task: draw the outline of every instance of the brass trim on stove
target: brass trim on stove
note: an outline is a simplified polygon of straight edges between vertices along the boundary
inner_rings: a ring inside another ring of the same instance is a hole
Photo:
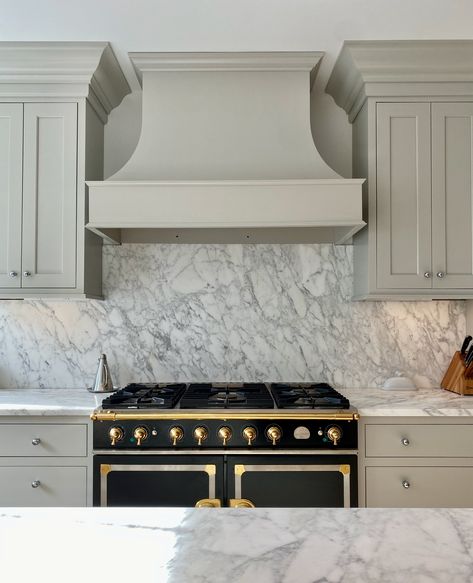
[[[216,498],[205,498],[197,501],[196,505],[195,503],[195,508],[220,508],[222,505],[221,500]]]
[[[229,499],[229,507],[232,508],[254,508],[256,507],[254,503],[251,500],[242,498],[236,498],[234,499]]]
[[[312,410],[308,411],[288,410],[266,410],[248,411],[236,410],[232,411],[221,409],[213,411],[205,411],[197,410],[187,411],[176,409],[170,409],[163,411],[152,411],[140,409],[115,411],[98,409],[92,413],[90,417],[93,421],[148,420],[166,420],[175,421],[188,419],[193,420],[219,420],[223,422],[230,420],[263,420],[267,421],[288,419],[289,420],[353,420],[358,421],[360,417],[357,412],[349,411],[336,411]]]

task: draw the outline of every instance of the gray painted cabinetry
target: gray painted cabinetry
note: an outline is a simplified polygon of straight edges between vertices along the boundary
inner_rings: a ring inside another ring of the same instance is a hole
[[[0,298],[57,297],[101,297],[101,239],[84,228],[88,218],[85,179],[103,179],[103,128],[109,113],[130,90],[108,43],[79,43],[0,43]]]
[[[92,503],[90,441],[88,435],[90,423],[81,418],[70,418],[58,419],[44,418],[32,419],[16,417],[1,419],[0,424],[0,506],[86,506]]]
[[[384,418],[369,418],[360,424],[360,504],[369,507],[473,507],[473,424],[460,419],[396,418],[382,417]]]
[[[473,41],[356,41],[345,43],[326,89],[347,112],[353,125],[353,176],[367,178],[364,193],[364,219],[369,226],[354,237],[355,253],[355,284],[354,297],[360,299],[398,299],[473,298],[473,65]]]

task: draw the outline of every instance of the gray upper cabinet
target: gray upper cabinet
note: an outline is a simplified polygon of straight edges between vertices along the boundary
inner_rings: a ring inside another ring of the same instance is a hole
[[[355,177],[366,178],[363,206],[367,228],[354,237],[355,299],[473,299],[473,208],[472,191],[473,169],[473,41],[353,41],[344,44],[326,89],[348,114],[353,128],[353,173]]]
[[[131,90],[108,43],[21,43],[0,43],[0,298],[34,298],[41,297],[100,298],[102,294],[102,239],[84,228],[88,218],[86,180],[103,179],[103,130],[109,113]]]

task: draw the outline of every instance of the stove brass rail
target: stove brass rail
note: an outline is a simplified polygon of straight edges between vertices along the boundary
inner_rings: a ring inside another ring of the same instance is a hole
[[[275,420],[339,420],[358,421],[360,417],[358,413],[352,411],[336,412],[331,412],[315,411],[300,413],[293,410],[289,411],[283,411],[269,412],[264,410],[243,412],[241,411],[235,411],[231,412],[219,410],[208,412],[186,411],[174,411],[161,412],[141,410],[128,411],[103,411],[99,410],[92,413],[90,418],[94,421],[146,420],[168,420],[172,421],[181,420],[219,420],[223,421],[232,420],[266,420],[270,421]]]

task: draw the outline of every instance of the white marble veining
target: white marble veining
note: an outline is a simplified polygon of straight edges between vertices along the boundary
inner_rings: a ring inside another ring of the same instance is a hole
[[[397,371],[413,377],[419,386],[437,386],[453,352],[460,345],[466,326],[464,302],[351,302],[353,272],[352,247],[324,245],[125,245],[104,248],[104,301],[0,301],[0,388],[42,387],[83,387],[92,382],[100,352],[106,351],[116,385],[136,381],[274,380],[297,381],[325,380],[337,386],[371,387],[380,385]]]
[[[208,509],[16,509],[0,509],[0,578],[5,581],[44,583],[98,581],[149,581],[155,583],[292,583],[329,582],[333,583],[432,582],[462,583],[473,580],[473,509],[467,509]]]
[[[97,395],[90,393],[83,389],[20,389],[14,390],[0,389],[0,416],[89,416],[93,410],[101,405],[104,395]]]

